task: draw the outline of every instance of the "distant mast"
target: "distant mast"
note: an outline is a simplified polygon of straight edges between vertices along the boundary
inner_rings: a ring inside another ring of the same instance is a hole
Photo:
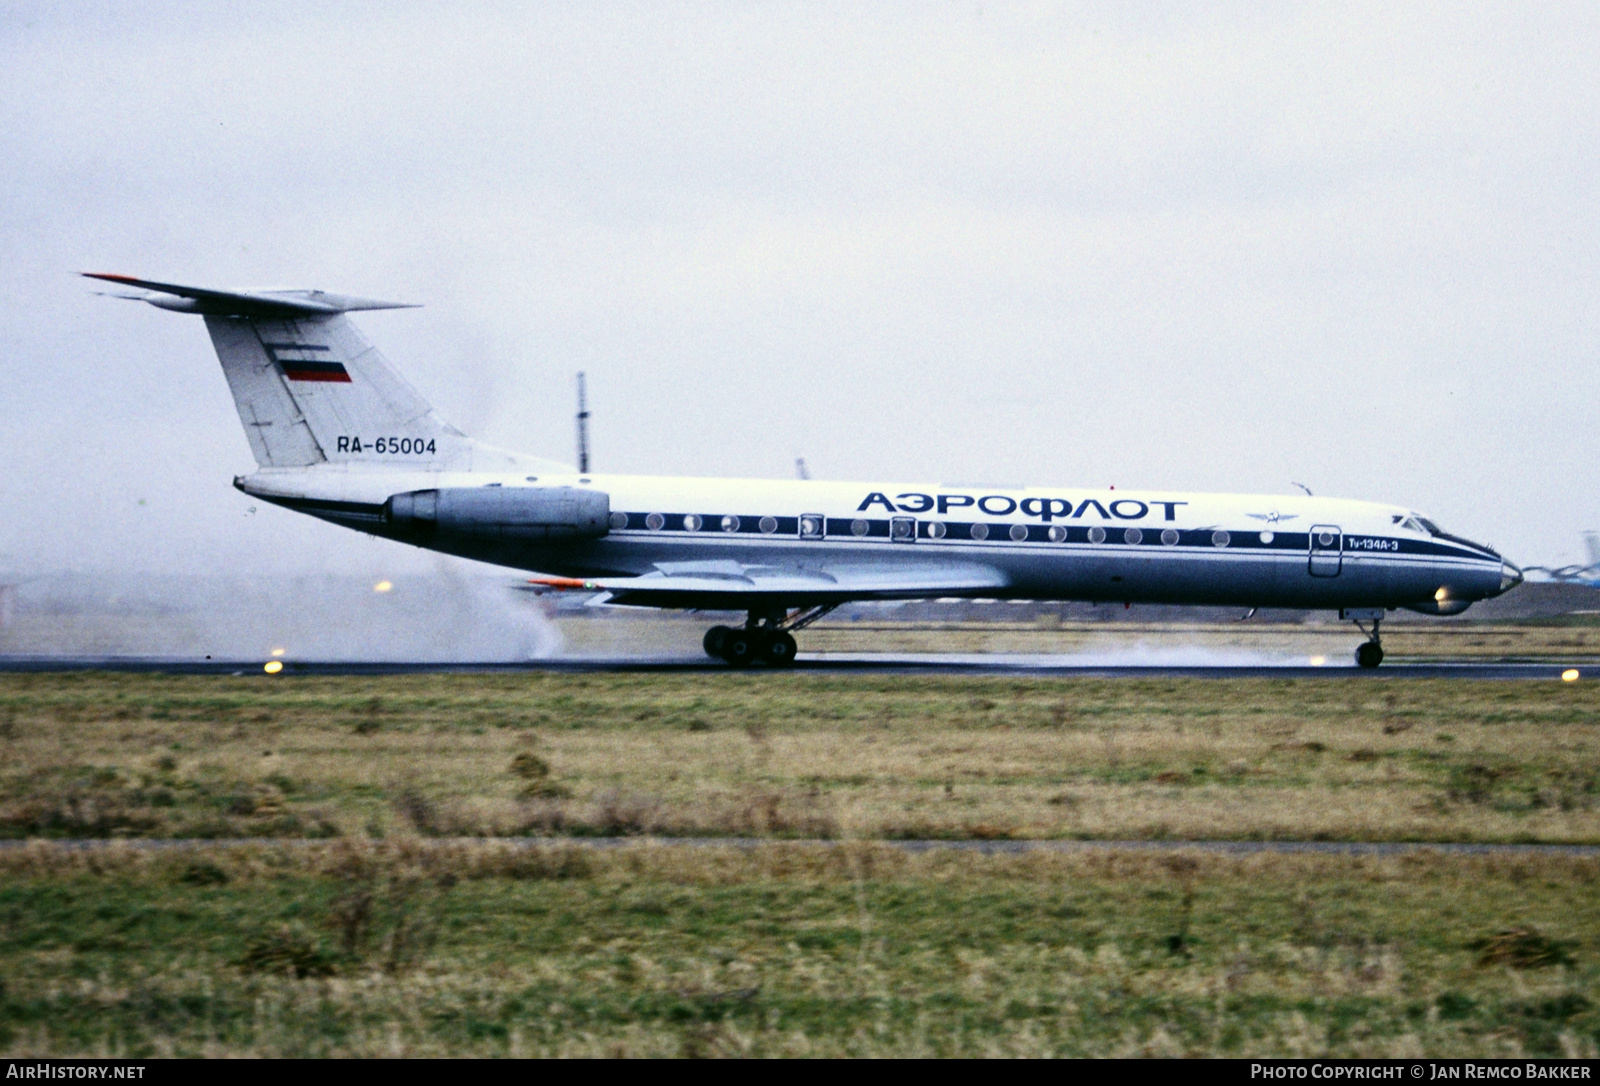
[[[584,474],[589,472],[590,462],[588,428],[589,413],[587,407],[585,373],[579,370],[577,377],[578,410],[576,418],[577,424],[577,456],[579,473]]]

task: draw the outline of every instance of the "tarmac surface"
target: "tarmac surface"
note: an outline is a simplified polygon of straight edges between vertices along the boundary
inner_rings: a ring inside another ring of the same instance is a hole
[[[1386,663],[1373,671],[1342,662],[1310,667],[1303,663],[1226,665],[1118,664],[1067,656],[984,654],[800,654],[793,669],[804,673],[1120,678],[1262,678],[1425,679],[1560,680],[1568,670],[1589,671],[1583,665],[1520,662]],[[281,670],[270,676],[265,670],[267,661],[145,657],[0,655],[0,673],[42,673],[84,670],[195,675],[257,675],[267,678],[297,675],[364,676],[458,673],[591,673],[684,673],[728,671],[728,665],[702,657],[565,657],[512,662],[281,661]]]

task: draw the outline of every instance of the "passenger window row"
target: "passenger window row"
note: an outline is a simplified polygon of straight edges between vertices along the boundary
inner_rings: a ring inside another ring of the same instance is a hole
[[[1229,531],[1218,529],[1182,530],[1170,527],[1155,532],[1132,526],[1109,532],[1104,526],[1077,526],[1012,523],[1008,526],[981,522],[918,521],[910,516],[887,519],[827,518],[820,514],[805,514],[798,517],[641,513],[618,512],[611,513],[610,524],[613,530],[633,530],[698,532],[719,530],[728,533],[796,536],[801,539],[854,537],[859,539],[884,538],[898,541],[958,539],[989,540],[992,531],[1001,530],[1010,542],[1029,542],[1148,545],[1226,548],[1232,545],[1305,547],[1305,538],[1297,534],[1262,532],[1235,538]]]

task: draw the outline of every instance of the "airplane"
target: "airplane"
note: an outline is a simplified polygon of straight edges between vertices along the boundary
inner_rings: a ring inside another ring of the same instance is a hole
[[[1560,583],[1579,584],[1591,587],[1600,587],[1600,534],[1593,531],[1585,531],[1583,535],[1585,547],[1590,562],[1586,565],[1573,564],[1555,568],[1535,565],[1524,567],[1524,572],[1541,574],[1549,580]]]
[[[1523,572],[1490,547],[1453,535],[1404,506],[1322,497],[903,483],[693,478],[599,474],[479,443],[442,419],[356,328],[347,313],[410,306],[311,290],[218,290],[98,273],[82,274],[123,287],[115,295],[204,318],[259,469],[233,481],[250,496],[375,536],[537,574],[527,580],[538,589],[590,591],[610,604],[747,613],[743,627],[715,626],[703,638],[706,653],[736,667],[793,665],[798,632],[845,602],[949,597],[1334,609],[1366,636],[1354,654],[1360,667],[1377,668],[1383,658],[1379,624],[1395,609],[1450,616],[1519,585]]]

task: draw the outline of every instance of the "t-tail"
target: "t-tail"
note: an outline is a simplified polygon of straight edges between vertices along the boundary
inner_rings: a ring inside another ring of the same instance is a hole
[[[257,463],[263,468],[307,468],[326,463],[455,471],[514,469],[537,461],[481,444],[442,419],[344,314],[350,311],[409,308],[406,304],[337,295],[315,290],[228,291],[149,281],[120,275],[85,273],[88,277],[138,289],[116,296],[145,301],[159,308],[203,316]]]

